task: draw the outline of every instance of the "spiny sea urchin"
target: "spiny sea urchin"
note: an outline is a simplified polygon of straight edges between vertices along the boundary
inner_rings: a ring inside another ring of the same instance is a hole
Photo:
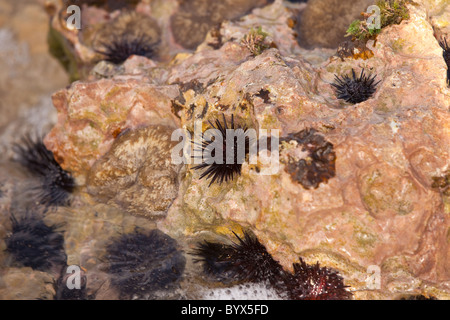
[[[318,262],[314,265],[308,265],[299,257],[299,263],[293,263],[294,274],[287,274],[285,281],[289,298],[293,300],[347,300],[351,298],[352,294],[346,290],[343,279],[335,270],[325,267],[320,267]]]
[[[214,134],[221,138],[222,143],[207,136],[208,131],[203,134],[202,144],[194,140],[193,142],[197,147],[194,151],[193,158],[202,158],[202,163],[192,168],[196,170],[200,170],[207,169],[201,174],[200,179],[204,178],[211,179],[209,186],[216,181],[220,184],[225,181],[226,182],[233,180],[235,176],[239,176],[241,173],[242,165],[249,150],[250,138],[246,135],[247,127],[241,128],[235,126],[234,115],[231,118],[231,127],[229,128],[224,114],[222,114],[223,118],[223,125],[217,118],[214,124],[209,121],[211,127]],[[229,152],[233,158],[232,163],[227,163],[227,156]],[[227,135],[227,130],[234,133],[232,141]],[[240,148],[245,148],[241,157],[239,152]],[[243,142],[244,146],[240,146],[241,142]],[[195,154],[202,154],[199,156]]]
[[[110,43],[101,43],[105,50],[97,50],[95,51],[105,56],[105,60],[115,64],[120,64],[127,60],[128,57],[135,55],[146,57],[150,59],[154,57],[155,53],[155,43],[152,43],[150,38],[142,34],[136,37],[125,33],[114,40]]]
[[[59,226],[54,225],[50,226],[46,225],[42,219],[28,213],[20,219],[16,219],[13,215],[11,216],[12,226],[12,233],[6,239],[7,252],[19,263],[27,267],[42,271],[47,271],[54,267],[61,267],[65,265],[67,258],[64,249],[64,239],[62,234],[56,231]]]
[[[155,290],[168,289],[178,281],[184,271],[185,265],[185,258],[181,251],[177,248],[177,242],[173,239],[159,230],[155,229],[146,234],[137,232],[123,235],[107,247],[108,272],[112,275],[111,283],[119,290],[122,298],[130,298],[136,295],[147,294]]]
[[[440,45],[443,50],[443,56],[445,61],[447,65],[447,82],[450,87],[450,48],[447,42],[447,40],[446,38],[442,38],[439,42]]]
[[[230,245],[210,242],[206,241],[198,245],[193,254],[199,257],[195,262],[202,262],[204,271],[208,275],[213,276],[222,281],[230,280],[232,281],[255,282],[261,282],[268,281],[275,286],[277,280],[281,278],[281,274],[284,272],[282,266],[276,261],[272,257],[267,251],[265,247],[260,243],[256,237],[245,231],[243,239],[234,233],[238,241]]]
[[[335,270],[324,267],[320,267],[318,263],[314,265],[308,265],[300,257],[300,263],[293,264],[294,274],[287,272],[282,267],[267,251],[257,238],[245,231],[243,239],[237,236],[238,242],[230,245],[205,241],[199,244],[192,254],[199,257],[193,261],[203,263],[203,272],[223,282],[234,281],[260,283],[267,283],[276,290],[279,295],[288,299],[297,300],[341,300],[350,299],[352,295],[346,288],[342,277]]]
[[[52,152],[46,148],[41,138],[34,139],[29,135],[22,138],[22,144],[16,144],[13,148],[18,156],[17,161],[29,171],[33,175],[40,179],[41,185],[37,195],[40,203],[48,207],[53,206],[62,206],[70,204],[70,194],[75,190],[75,182],[70,173],[62,169],[54,157]]]
[[[376,74],[372,78],[372,74],[366,75],[363,68],[359,77],[356,76],[354,69],[352,69],[352,77],[344,74],[341,78],[335,75],[336,82],[331,84],[336,88],[336,92],[338,99],[342,99],[350,103],[355,104],[360,103],[369,99],[376,91],[376,87],[381,80],[375,83]]]
[[[53,287],[55,291],[54,300],[90,300],[95,298],[95,295],[91,296],[87,294],[87,290],[86,288],[87,284],[87,280],[86,276],[83,271],[81,271],[80,278],[80,288],[74,288],[70,289],[66,283],[71,280],[69,278],[73,273],[67,273],[67,266],[62,269],[59,278],[53,282]]]

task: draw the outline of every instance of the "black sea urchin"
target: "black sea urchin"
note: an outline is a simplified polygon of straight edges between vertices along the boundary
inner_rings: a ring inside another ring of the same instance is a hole
[[[213,276],[222,281],[227,280],[249,282],[263,282],[267,281],[277,288],[277,283],[281,276],[284,272],[282,266],[276,261],[272,257],[267,251],[265,247],[260,243],[256,237],[245,231],[243,239],[235,234],[237,238],[238,242],[229,245],[217,243],[213,243],[206,241],[199,244],[193,254],[199,257],[195,262],[202,262],[204,271],[208,275]]]
[[[53,287],[55,291],[54,300],[89,300],[94,298],[94,296],[89,296],[86,289],[87,281],[86,275],[81,271],[80,278],[80,288],[69,288],[68,281],[72,280],[68,278],[73,274],[71,273],[67,273],[67,267],[62,269],[62,270],[60,275],[58,279],[53,282]]]
[[[216,181],[220,184],[225,181],[226,182],[241,174],[242,165],[249,150],[250,138],[246,135],[247,127],[241,128],[235,127],[234,116],[231,117],[231,127],[229,128],[224,114],[223,117],[223,125],[217,118],[215,124],[208,122],[216,134],[221,137],[222,143],[216,142],[211,138],[207,137],[203,133],[203,143],[193,141],[196,146],[201,148],[195,149],[193,158],[202,158],[203,162],[199,165],[192,167],[197,170],[207,169],[201,174],[200,179],[206,177],[208,179],[212,178],[209,184],[210,185]],[[227,131],[230,129],[234,131],[233,140],[227,138]],[[227,163],[227,156],[229,152],[233,157],[232,163]],[[239,153],[240,148],[245,148],[241,157]],[[220,159],[216,162],[216,153]],[[196,153],[201,153],[201,156],[197,156]]]
[[[136,37],[125,33],[118,38],[112,41],[112,43],[101,43],[105,50],[95,50],[99,53],[105,56],[105,60],[115,64],[120,64],[127,60],[128,57],[135,55],[146,57],[150,59],[154,57],[155,53],[155,48],[156,44],[151,42],[150,38],[142,34]]]
[[[440,45],[444,51],[443,54],[444,59],[447,65],[447,82],[450,87],[450,48],[447,42],[447,40],[446,38],[442,38],[439,42]]]
[[[177,242],[169,236],[158,230],[153,230],[146,234],[139,233],[137,232],[123,235],[119,239],[108,246],[106,258],[109,264],[108,271],[112,276],[111,282],[120,291],[121,297],[130,298],[135,295],[146,294],[156,290],[168,289],[180,279],[185,267],[185,258],[181,251],[177,249]]]
[[[348,291],[347,291],[342,278],[335,270],[324,267],[320,267],[318,263],[314,265],[308,265],[300,258],[300,263],[293,263],[294,274],[287,274],[286,276],[285,283],[289,298],[293,300],[347,300],[351,298],[352,294]]]
[[[360,103],[369,99],[376,91],[376,87],[380,81],[375,83],[376,74],[372,78],[372,74],[366,75],[363,68],[359,77],[356,76],[354,69],[352,69],[352,78],[347,75],[345,75],[340,78],[335,74],[335,78],[336,82],[331,85],[337,88],[336,92],[338,99],[342,99],[350,103],[355,104]]]
[[[29,135],[22,138],[22,144],[18,144],[14,146],[14,150],[18,156],[18,162],[26,168],[32,174],[40,179],[41,187],[38,193],[39,203],[48,206],[62,206],[70,204],[70,194],[75,190],[75,182],[70,173],[62,169],[54,157],[52,152],[46,148],[41,138],[33,139]]]
[[[12,225],[12,233],[6,239],[7,252],[19,263],[27,267],[42,271],[47,271],[56,266],[64,267],[67,258],[64,249],[64,239],[62,234],[55,231],[59,226],[49,226],[44,223],[41,218],[28,214],[18,220],[13,216],[11,217]]]

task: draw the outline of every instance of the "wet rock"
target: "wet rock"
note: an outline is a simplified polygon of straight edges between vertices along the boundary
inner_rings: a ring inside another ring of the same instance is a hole
[[[48,149],[52,151],[56,159],[62,167],[76,175],[85,174],[97,159],[107,152],[118,135],[125,131],[152,124],[158,124],[176,127],[176,117],[170,113],[172,105],[170,98],[179,94],[169,86],[161,87],[148,83],[145,78],[129,76],[128,78],[114,79],[103,79],[87,83],[79,82],[73,84],[70,88],[60,91],[53,96],[53,102],[59,113],[58,123],[46,137],[44,141]]]
[[[171,164],[171,153],[173,148],[177,143],[170,140],[173,131],[173,127],[157,126],[151,126],[144,129],[126,132],[116,139],[109,152],[95,163],[89,173],[87,180],[88,192],[102,202],[113,203],[130,213],[151,218],[163,218],[177,195],[179,186],[178,177],[180,166]]]

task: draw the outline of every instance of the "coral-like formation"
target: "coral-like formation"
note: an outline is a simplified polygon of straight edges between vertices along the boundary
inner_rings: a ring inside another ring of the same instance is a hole
[[[318,188],[321,183],[327,183],[327,181],[335,176],[336,172],[335,166],[336,154],[332,144],[328,141],[314,129],[306,129],[297,133],[288,135],[283,141],[290,143],[294,141],[297,144],[296,149],[301,149],[300,155],[304,158],[298,158],[298,152],[288,153],[288,158],[285,170],[291,175],[292,179],[299,182],[305,189]],[[302,154],[304,152],[307,154]]]
[[[41,187],[36,192],[37,202],[48,207],[53,206],[63,206],[70,204],[70,194],[75,190],[75,183],[74,179],[69,172],[63,170],[59,164],[55,159],[53,153],[46,148],[41,138],[34,139],[30,136],[25,136],[20,144],[14,146],[18,157],[17,161],[29,171],[33,175],[40,179]]]
[[[146,234],[137,232],[123,235],[108,246],[106,257],[108,261],[108,272],[112,276],[111,283],[119,290],[122,297],[131,298],[136,295],[141,296],[156,290],[162,290],[171,288],[178,282],[184,271],[185,265],[185,258],[182,253],[178,248],[176,241],[160,231],[155,229]]]

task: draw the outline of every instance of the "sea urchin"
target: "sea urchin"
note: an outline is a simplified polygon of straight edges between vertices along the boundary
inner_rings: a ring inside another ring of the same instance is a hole
[[[123,235],[107,247],[107,253],[106,258],[109,264],[108,271],[112,277],[112,284],[119,290],[122,297],[129,298],[141,294],[147,294],[152,291],[166,289],[177,282],[184,271],[185,265],[185,258],[181,251],[177,248],[177,242],[173,239],[159,230],[155,229],[146,234],[138,232]]]
[[[352,294],[346,290],[343,279],[335,270],[325,267],[320,267],[318,263],[314,265],[308,265],[300,258],[298,263],[293,264],[294,274],[287,274],[285,281],[289,298],[293,300],[347,300],[351,298]]]
[[[27,215],[18,220],[13,216],[11,216],[12,226],[12,234],[6,238],[6,251],[12,255],[16,261],[27,267],[42,271],[48,271],[54,266],[64,266],[67,258],[64,249],[64,239],[62,234],[56,231],[57,226],[49,226],[45,224],[41,218],[33,216],[27,213]]]
[[[118,38],[112,41],[112,43],[101,43],[105,50],[95,50],[99,53],[105,56],[105,60],[115,64],[120,64],[124,62],[129,56],[136,55],[146,57],[150,59],[154,56],[155,52],[155,43],[152,43],[150,38],[144,35],[137,36],[132,36],[128,34],[124,34]]]
[[[75,190],[75,182],[70,173],[62,169],[54,157],[52,152],[46,148],[41,138],[33,139],[28,135],[22,139],[22,144],[15,144],[14,150],[18,156],[18,162],[26,168],[33,175],[39,178],[41,182],[41,188],[38,193],[39,203],[48,207],[61,205],[62,206],[70,204],[69,195]]]
[[[446,38],[442,38],[439,42],[440,45],[443,50],[444,50],[443,55],[445,61],[447,65],[447,82],[450,87],[450,48],[447,42],[447,40]]]
[[[230,245],[210,242],[206,241],[199,244],[193,254],[199,257],[195,262],[202,262],[205,273],[222,281],[226,280],[247,282],[262,282],[267,281],[275,286],[278,279],[280,279],[283,272],[282,266],[269,254],[264,246],[260,243],[256,237],[245,231],[243,238],[234,233],[238,241]]]
[[[345,75],[340,78],[336,74],[335,77],[336,82],[331,85],[336,88],[336,92],[338,99],[342,99],[350,103],[355,104],[360,103],[369,99],[376,91],[376,87],[380,81],[375,83],[376,74],[372,78],[372,74],[366,75],[363,68],[359,77],[356,76],[354,69],[352,69],[352,77]]]
[[[194,140],[193,143],[200,148],[195,149],[193,158],[202,158],[202,163],[192,168],[196,170],[200,170],[207,169],[201,174],[200,179],[207,177],[207,179],[212,178],[209,184],[210,185],[216,181],[220,184],[225,181],[226,182],[241,174],[242,165],[249,150],[250,138],[246,135],[247,127],[241,128],[235,127],[234,116],[231,117],[231,127],[229,128],[224,114],[223,117],[223,125],[217,118],[214,124],[209,121],[211,128],[210,130],[216,133],[221,139],[223,143],[218,142],[216,143],[214,139],[206,137],[206,134],[203,134],[202,144]],[[227,156],[229,152],[233,157],[233,161],[228,161]],[[241,147],[246,148],[241,156],[239,152]],[[232,132],[231,138],[227,135],[227,131]],[[216,154],[219,156],[220,160],[216,162]],[[202,154],[198,157],[196,153]],[[243,147],[239,144],[243,142]]]

